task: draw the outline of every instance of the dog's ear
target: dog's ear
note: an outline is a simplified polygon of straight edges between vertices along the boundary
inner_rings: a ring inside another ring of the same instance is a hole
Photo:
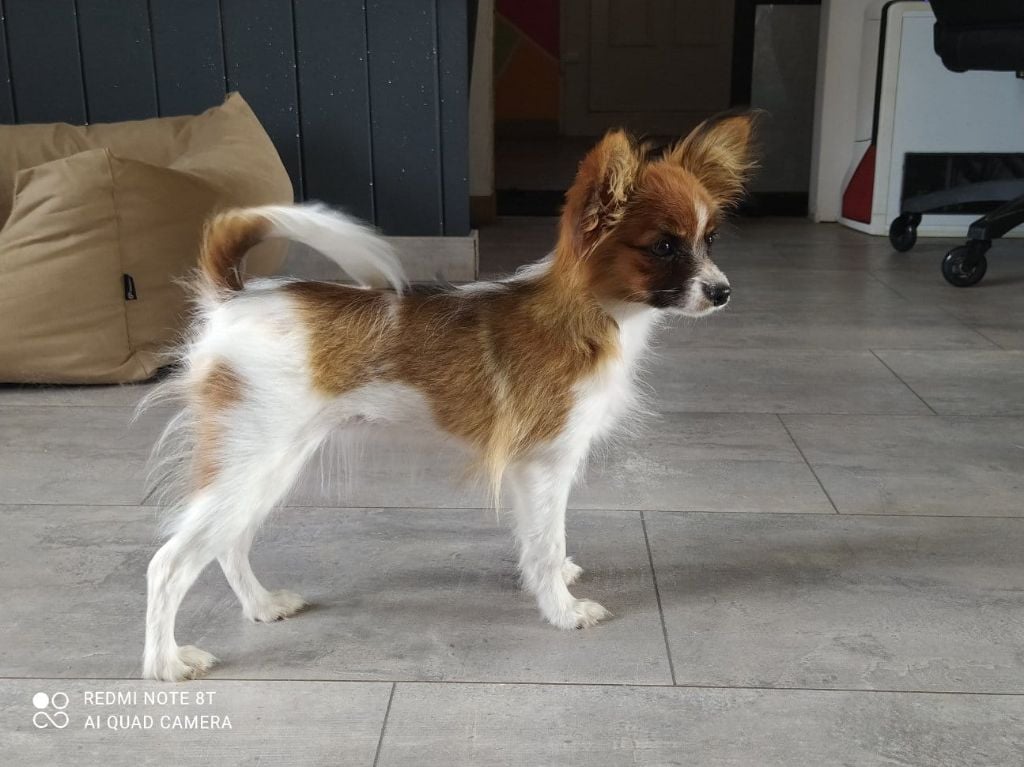
[[[667,153],[666,160],[679,165],[693,174],[723,207],[733,206],[742,198],[744,185],[756,164],[753,155],[753,129],[758,112],[719,115],[704,121]]]
[[[580,165],[575,181],[566,194],[566,203],[562,216],[563,233],[572,237],[578,247],[585,249],[594,245],[602,233],[619,221],[635,185],[642,163],[642,153],[628,134],[620,129],[609,132],[586,156]]]

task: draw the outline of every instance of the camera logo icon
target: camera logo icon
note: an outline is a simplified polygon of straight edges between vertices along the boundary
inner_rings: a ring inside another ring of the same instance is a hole
[[[43,692],[37,692],[32,699],[33,706],[38,710],[34,713],[32,720],[36,728],[41,729],[53,728],[58,729],[65,729],[69,723],[69,717],[65,710],[69,703],[69,696],[63,692],[57,692],[50,695]]]

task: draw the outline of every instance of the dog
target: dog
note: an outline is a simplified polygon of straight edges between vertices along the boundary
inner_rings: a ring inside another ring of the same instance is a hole
[[[196,316],[177,369],[158,396],[172,395],[184,401],[157,448],[177,443],[169,475],[183,487],[167,540],[150,562],[143,677],[171,681],[195,678],[216,662],[211,653],[176,643],[173,623],[183,597],[204,567],[217,558],[248,619],[267,623],[292,616],[307,605],[297,593],[264,589],[250,567],[249,550],[257,529],[290,488],[309,459],[332,433],[357,423],[428,422],[471,450],[475,466],[497,496],[503,486],[510,490],[522,585],[535,596],[542,618],[560,629],[589,628],[610,614],[599,604],[569,592],[583,571],[566,553],[565,512],[571,486],[590,450],[634,407],[636,368],[660,319],[674,315],[703,316],[719,310],[730,300],[731,285],[710,257],[718,225],[725,212],[739,201],[752,166],[752,114],[728,114],[705,121],[682,140],[658,153],[621,130],[611,131],[585,156],[566,198],[553,253],[507,279],[423,292],[410,288],[389,245],[363,224],[320,206],[270,206],[224,212],[207,224],[195,282]],[[242,280],[241,264],[248,249],[269,237],[303,242],[335,261],[359,286],[281,279]]]

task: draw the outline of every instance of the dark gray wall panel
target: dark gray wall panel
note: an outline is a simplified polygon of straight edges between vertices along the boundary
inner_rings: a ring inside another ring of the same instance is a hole
[[[291,177],[296,197],[302,198],[302,177],[296,80],[294,35],[292,19],[292,4],[286,0],[221,0],[223,37],[228,85],[230,90],[238,90],[252,107],[272,139]]]
[[[404,2],[400,0],[371,0],[367,5],[367,18],[372,116],[374,179],[377,224],[391,235],[441,234],[443,230],[440,159],[435,14],[434,2]]]
[[[444,233],[448,235],[464,235],[470,232],[468,182],[469,171],[468,139],[468,80],[469,64],[467,8],[465,0],[436,0],[437,10],[438,59],[440,96],[440,143],[443,162],[441,166],[444,221]]]
[[[77,0],[79,34],[82,66],[90,122],[111,122],[119,120],[148,118],[158,115],[157,96],[147,0]]]
[[[222,102],[226,93],[226,84],[219,4],[218,0],[150,0],[150,13],[160,115],[167,116],[196,114]]]
[[[374,218],[369,96],[365,30],[367,17],[361,3],[332,0],[303,0],[295,3],[296,53],[304,166],[305,198],[339,202],[351,213],[367,220]]]
[[[76,123],[131,119],[154,115],[195,114],[221,102],[228,88],[241,91],[271,136],[293,180],[297,198],[321,199],[372,221],[390,235],[465,234],[468,230],[468,25],[467,0],[65,0],[0,0],[0,122],[66,121]]]
[[[3,0],[0,0],[0,123],[15,123],[15,114],[8,61],[8,56],[6,42],[6,26]]]
[[[73,0],[4,0],[7,24],[7,39],[14,96],[20,122],[68,122],[82,124],[88,120],[80,60],[76,13]]]

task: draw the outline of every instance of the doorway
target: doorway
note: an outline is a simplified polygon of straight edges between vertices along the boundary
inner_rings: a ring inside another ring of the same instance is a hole
[[[745,212],[804,215],[807,207],[820,0],[791,0],[780,2],[702,0],[497,0],[495,7],[494,48],[495,179],[498,215],[556,215],[582,156],[606,130],[620,126],[658,142],[675,141],[707,117],[730,108],[750,105],[770,112],[761,127],[760,142],[771,158],[753,184]]]

